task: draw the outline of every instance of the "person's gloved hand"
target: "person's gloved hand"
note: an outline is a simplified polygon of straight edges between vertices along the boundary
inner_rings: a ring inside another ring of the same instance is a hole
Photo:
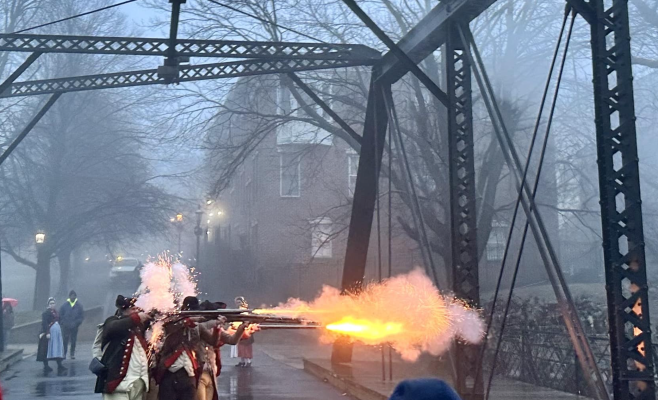
[[[399,383],[391,396],[388,400],[462,400],[453,389],[444,381],[437,379],[431,379],[423,379],[405,380]]]

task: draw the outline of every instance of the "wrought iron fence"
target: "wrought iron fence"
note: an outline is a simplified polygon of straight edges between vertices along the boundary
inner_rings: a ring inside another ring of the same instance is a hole
[[[590,390],[585,379],[569,336],[562,331],[512,330],[505,333],[501,346],[495,371],[496,375],[503,376],[534,385],[586,396],[590,395]],[[588,337],[591,347],[609,391],[612,387],[609,343],[607,335],[594,335]],[[493,349],[487,353],[486,365],[491,367],[493,359]],[[654,356],[658,351],[658,345],[654,345]],[[654,360],[655,365],[658,360]]]

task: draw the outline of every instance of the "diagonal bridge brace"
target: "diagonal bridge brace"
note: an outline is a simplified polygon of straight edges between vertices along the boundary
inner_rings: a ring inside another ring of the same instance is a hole
[[[179,76],[174,82],[184,82],[274,74],[284,74],[305,71],[350,67],[363,65],[362,61],[310,59],[292,59],[290,60],[252,60],[179,67]],[[0,98],[15,97],[55,93],[59,93],[138,86],[170,83],[167,79],[158,75],[158,70],[154,69],[145,70],[51,79],[20,82],[16,82],[10,85],[4,93],[0,94]]]

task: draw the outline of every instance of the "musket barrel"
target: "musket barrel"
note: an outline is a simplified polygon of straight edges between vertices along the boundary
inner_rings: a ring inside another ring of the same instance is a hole
[[[222,316],[226,318],[227,322],[242,322],[246,321],[261,324],[265,323],[278,324],[297,324],[302,325],[311,321],[304,320],[299,318],[283,317],[264,314],[253,314],[250,309],[225,309],[221,310],[197,310],[181,311],[173,314],[172,316],[185,317],[217,317]]]
[[[259,325],[259,330],[268,330],[289,329],[317,329],[322,327],[319,325],[294,324],[265,324],[263,325]]]
[[[249,313],[253,312],[253,309],[221,309],[219,310],[192,310],[180,311],[176,313],[182,316],[194,316],[215,315],[229,315]]]

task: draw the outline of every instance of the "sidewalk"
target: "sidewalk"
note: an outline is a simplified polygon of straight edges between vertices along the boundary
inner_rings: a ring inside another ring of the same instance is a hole
[[[424,356],[414,363],[405,362],[393,351],[393,381],[388,380],[388,349],[385,350],[386,380],[382,379],[381,348],[354,345],[353,361],[350,365],[332,366],[330,362],[331,346],[320,344],[318,332],[309,331],[280,332],[265,332],[256,336],[257,344],[267,355],[292,367],[302,369],[359,400],[387,400],[398,382],[404,379],[427,377],[436,377],[450,382],[450,377],[444,366],[433,357]],[[570,394],[502,378],[496,378],[493,383],[490,400],[571,400],[581,397]]]
[[[0,353],[0,372],[3,372],[16,363],[23,359],[24,350],[22,348],[15,346],[9,346],[4,352]]]

